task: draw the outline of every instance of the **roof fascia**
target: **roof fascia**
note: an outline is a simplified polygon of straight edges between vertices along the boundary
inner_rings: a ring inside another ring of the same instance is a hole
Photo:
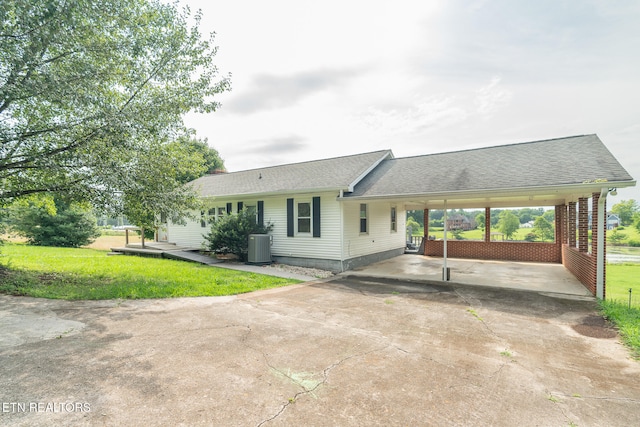
[[[269,192],[251,193],[235,194],[219,195],[201,196],[201,198],[212,201],[215,200],[227,200],[231,199],[233,200],[245,198],[255,198],[266,197],[281,196],[312,193],[321,193],[334,192],[338,195],[341,190],[346,190],[346,188],[312,188],[308,189],[297,189],[294,191],[284,190]]]
[[[374,196],[351,196],[345,195],[337,199],[343,201],[354,200],[374,200],[395,199],[418,198],[424,198],[436,200],[450,200],[467,198],[482,195],[488,197],[509,197],[526,195],[563,194],[578,194],[599,192],[603,187],[618,188],[632,187],[636,185],[636,181],[604,181],[576,184],[550,186],[532,187],[517,187],[508,189],[492,190],[452,191],[448,192],[430,193],[394,194]]]

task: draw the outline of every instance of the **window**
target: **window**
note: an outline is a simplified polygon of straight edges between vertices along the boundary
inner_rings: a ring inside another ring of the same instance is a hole
[[[368,231],[368,227],[367,208],[367,204],[360,204],[360,233],[367,233]]]
[[[221,218],[227,213],[226,207],[213,207],[208,210],[208,221],[212,223]]]
[[[395,206],[391,206],[390,217],[390,228],[391,232],[396,232],[397,230],[397,210]]]
[[[200,224],[202,228],[206,228],[207,224],[206,218],[205,216],[205,212],[203,209],[201,212]]]
[[[298,233],[311,233],[311,204],[308,202],[300,202],[297,204],[298,212],[297,210],[298,226]]]
[[[257,224],[257,209],[255,205],[248,205],[244,207],[248,212],[250,214],[253,216]]]

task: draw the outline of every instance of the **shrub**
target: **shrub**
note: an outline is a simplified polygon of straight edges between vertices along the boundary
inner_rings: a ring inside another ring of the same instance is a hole
[[[631,240],[628,241],[627,245],[633,247],[640,247],[640,241],[631,239],[633,240]]]
[[[536,240],[537,236],[535,233],[531,232],[525,236],[524,240],[528,242],[533,242]]]
[[[618,229],[614,229],[612,232],[607,235],[607,239],[610,243],[614,245],[618,245],[622,243],[622,242],[626,237],[624,233],[619,233],[618,231],[619,227]]]
[[[220,218],[212,224],[211,232],[204,236],[206,240],[208,248],[215,253],[231,253],[237,255],[241,261],[246,261],[248,250],[248,240],[250,234],[264,234],[269,232],[273,228],[273,224],[263,225],[257,224],[254,212],[246,209],[236,214],[231,214]]]
[[[79,204],[69,203],[59,199],[54,199],[54,209],[52,206],[36,205],[32,204],[20,206],[12,211],[12,217],[11,226],[17,233],[27,238],[29,244],[40,246],[75,247],[79,247],[92,243],[100,234],[95,218],[89,209]]]

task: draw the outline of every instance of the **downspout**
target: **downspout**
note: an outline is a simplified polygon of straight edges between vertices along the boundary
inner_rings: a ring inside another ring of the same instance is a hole
[[[443,268],[443,281],[448,281],[447,256],[447,200],[444,200],[444,214],[443,219],[444,223],[443,246],[443,259],[444,263]]]
[[[344,265],[344,217],[343,219],[344,213],[344,200],[343,202],[344,191],[340,190],[339,196],[340,210],[340,254],[341,272],[345,272]]]
[[[604,229],[606,214],[605,209],[606,199],[609,192],[609,188],[602,188],[598,202],[597,233],[598,240],[597,245],[596,274],[596,296],[600,299],[604,299],[604,254],[605,248]]]

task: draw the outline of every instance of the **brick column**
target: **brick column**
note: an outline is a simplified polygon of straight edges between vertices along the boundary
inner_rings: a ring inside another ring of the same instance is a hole
[[[485,242],[490,242],[491,238],[491,210],[488,206],[485,209]]]
[[[567,232],[568,236],[568,246],[574,248],[576,247],[577,243],[576,239],[577,221],[577,217],[576,202],[570,202],[568,206],[568,228]]]
[[[423,236],[425,240],[428,239],[429,231],[429,209],[424,209],[423,216],[424,229]]]
[[[578,248],[580,252],[588,252],[588,231],[589,227],[588,218],[588,198],[579,198],[578,203]]]
[[[563,244],[567,244],[568,242],[568,232],[569,228],[568,215],[568,206],[569,205],[566,204],[562,205],[562,222],[563,220],[562,229],[562,233],[561,237],[562,239],[561,243]]]
[[[566,205],[555,205],[555,244],[561,245],[564,241],[564,237],[566,233],[564,228],[566,223],[564,216],[566,212]]]

